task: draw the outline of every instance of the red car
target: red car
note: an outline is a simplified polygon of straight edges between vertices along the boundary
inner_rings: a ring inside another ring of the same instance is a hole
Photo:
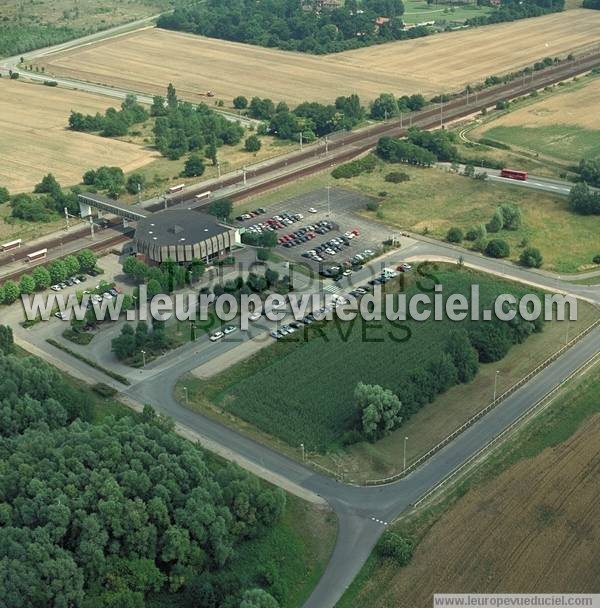
[[[351,231],[355,236],[359,236],[360,234],[359,230],[357,229],[355,229]]]

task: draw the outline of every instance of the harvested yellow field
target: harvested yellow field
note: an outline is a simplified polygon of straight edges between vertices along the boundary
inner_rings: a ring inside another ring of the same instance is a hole
[[[4,128],[0,140],[0,185],[7,187],[11,193],[29,191],[46,173],[53,173],[59,182],[65,186],[79,183],[84,172],[89,169],[104,165],[119,166],[125,171],[134,170],[149,163],[158,154],[140,146],[88,134],[69,131],[66,126],[71,109],[87,113],[103,112],[109,106],[117,103],[92,94],[0,79],[0,114]]]
[[[156,93],[163,92],[168,82],[173,82],[182,96],[192,101],[199,101],[207,90],[214,91],[217,97],[228,102],[236,95],[269,97],[294,103],[306,100],[331,101],[338,95],[356,92],[365,100],[373,99],[381,92],[434,94],[480,80],[491,74],[505,72],[529,65],[546,56],[557,56],[574,50],[597,45],[600,28],[600,11],[576,9],[543,17],[392,43],[325,56],[314,56],[258,47],[155,29],[148,30],[50,56],[45,63],[46,71],[96,82],[108,83],[131,90]]]
[[[574,91],[568,90],[555,93],[543,100],[508,113],[473,131],[474,135],[482,135],[483,132],[491,127],[507,127],[534,128],[554,126],[559,124],[574,125],[587,129],[600,130],[600,79],[594,79],[584,86]]]

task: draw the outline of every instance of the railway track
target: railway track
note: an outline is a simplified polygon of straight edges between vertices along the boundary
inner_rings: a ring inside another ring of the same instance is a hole
[[[480,111],[502,101],[522,96],[544,87],[587,72],[600,65],[600,51],[596,50],[576,57],[507,83],[487,88],[477,92],[457,94],[447,102],[424,110],[348,133],[333,135],[329,138],[326,155],[324,143],[310,147],[246,172],[246,179],[268,178],[261,182],[242,187],[229,197],[235,202],[266,191],[347,161],[373,148],[381,136],[405,136],[410,127],[429,129],[438,128],[444,124]],[[81,229],[32,246],[19,248],[17,259],[14,253],[0,256],[0,267],[16,260],[25,259],[27,254],[44,247],[49,250],[81,239],[88,229]],[[206,191],[206,184],[200,184],[181,193],[168,196],[167,208],[195,201],[195,195]],[[86,243],[80,247],[101,250],[129,240],[129,236],[123,234],[93,243]],[[211,183],[211,191],[216,192],[225,188],[243,184],[244,178],[240,173]],[[17,278],[36,265],[35,263],[4,276],[3,280]],[[155,212],[165,208],[162,202],[147,207],[148,211]],[[121,220],[115,219],[109,222],[109,227],[118,228]],[[211,203],[207,202],[203,205],[196,205],[194,210],[201,210]]]

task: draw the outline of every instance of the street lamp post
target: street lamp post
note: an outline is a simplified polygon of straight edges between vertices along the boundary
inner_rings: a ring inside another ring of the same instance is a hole
[[[330,192],[331,186],[328,185],[327,188],[327,209],[328,209],[327,213],[327,217],[330,217],[331,212],[330,205]]]
[[[305,462],[305,447],[304,443],[301,443],[300,446],[302,453],[302,462]]]
[[[406,435],[404,438],[403,463],[403,472],[407,471],[406,470],[406,458],[407,442],[408,438]]]
[[[143,367],[147,366],[146,365],[146,351],[144,350],[139,351],[141,352],[143,360]]]
[[[496,370],[495,374],[494,383],[494,392],[493,399],[494,403],[496,401],[497,393],[497,383],[500,372],[499,370]]]
[[[183,388],[185,396],[185,402],[187,406],[189,404],[188,395],[188,390],[187,386],[184,386]]]

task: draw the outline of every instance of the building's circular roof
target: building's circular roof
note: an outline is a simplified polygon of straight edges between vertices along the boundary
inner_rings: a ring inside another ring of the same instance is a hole
[[[214,217],[200,212],[185,209],[181,210],[167,210],[155,213],[143,219],[138,221],[135,236],[135,240],[162,246],[194,244],[198,243],[217,235],[226,232],[231,229],[219,224]]]

